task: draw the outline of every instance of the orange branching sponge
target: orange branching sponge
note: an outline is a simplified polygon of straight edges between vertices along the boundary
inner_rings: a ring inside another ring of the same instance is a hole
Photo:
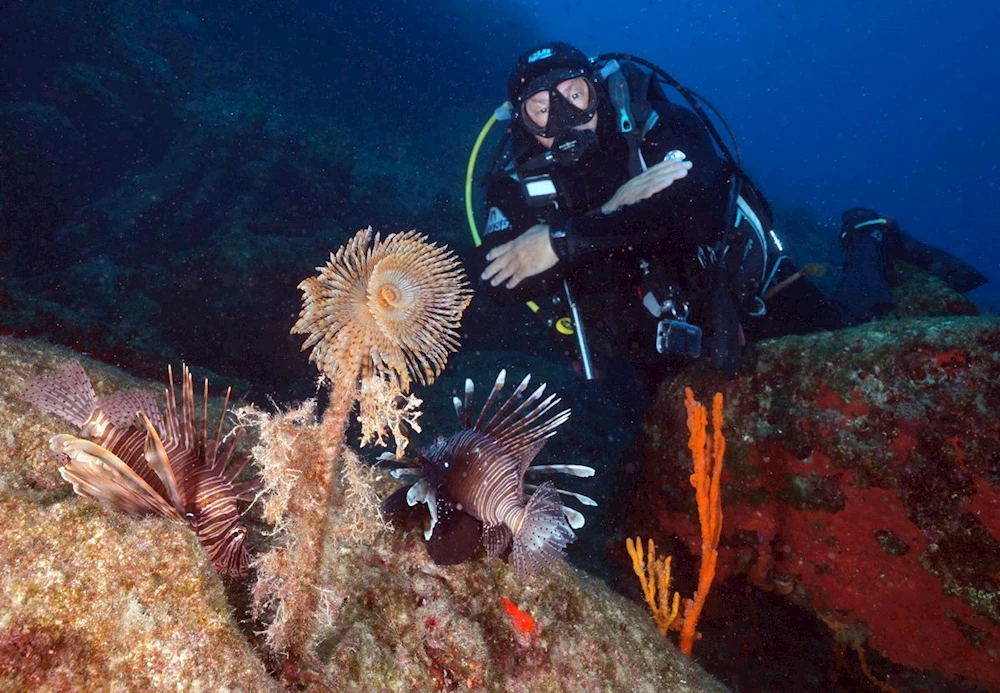
[[[691,388],[685,388],[685,404],[687,411],[687,425],[690,433],[689,446],[693,456],[694,472],[689,479],[695,488],[702,538],[702,556],[697,590],[692,601],[686,606],[680,640],[680,648],[687,656],[691,655],[696,632],[696,626],[715,575],[723,519],[720,489],[720,481],[726,442],[722,432],[723,414],[723,398],[721,393],[716,393],[713,400],[713,435],[710,439],[707,434],[707,412],[705,407],[695,400]]]
[[[639,578],[645,599],[652,613],[661,635],[665,635],[678,616],[680,596],[676,591],[671,602],[670,595],[671,563],[672,557],[656,558],[654,541],[649,538],[647,555],[644,559],[641,539],[637,537],[635,541],[630,538],[626,540],[627,549],[632,561],[634,571]]]
[[[323,549],[328,531],[328,513],[337,480],[335,471],[344,451],[344,438],[354,404],[359,402],[364,442],[383,442],[386,432],[394,437],[398,457],[408,442],[403,424],[415,427],[419,401],[408,392],[413,381],[430,385],[443,369],[449,353],[457,350],[459,321],[472,296],[457,258],[451,251],[427,242],[426,237],[414,231],[391,234],[383,239],[370,228],[359,231],[346,245],[330,256],[328,263],[299,285],[303,293],[302,311],[291,332],[308,335],[302,349],[313,348],[310,357],[332,386],[329,404],[318,427],[307,425],[288,453],[273,457],[284,467],[272,476],[290,481],[284,491],[282,527],[287,545],[263,557],[258,565],[259,578],[253,594],[256,613],[274,613],[266,638],[271,649],[288,657],[287,670],[303,672],[310,667],[320,601],[319,583]]]

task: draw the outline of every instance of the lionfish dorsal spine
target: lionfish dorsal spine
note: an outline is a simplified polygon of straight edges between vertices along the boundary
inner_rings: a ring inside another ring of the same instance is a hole
[[[190,369],[182,363],[182,408],[180,421],[181,445],[185,450],[196,450],[197,438],[194,411],[193,378]]]
[[[543,384],[508,415],[497,427],[503,429],[505,438],[513,436],[528,428],[561,400],[554,394],[537,404],[538,399],[544,391],[545,384]]]
[[[488,433],[492,433],[496,430],[506,428],[511,420],[515,420],[521,410],[526,406],[530,405],[534,393],[527,400],[523,400],[523,394],[527,387],[530,377],[530,373],[518,386],[508,399],[504,403],[491,418],[491,420],[483,430]],[[544,382],[535,392],[544,391],[545,386]]]
[[[567,420],[569,415],[568,409],[559,412],[540,422],[562,400],[553,394],[538,403],[538,398],[541,394],[540,387],[512,413],[501,425],[501,432],[496,436],[498,440],[515,447],[525,442],[543,440],[553,435],[556,428]]]
[[[229,445],[222,439],[226,415],[230,401],[232,388],[228,387],[225,393],[218,424],[213,438],[208,438],[207,423],[208,380],[205,378],[205,387],[203,403],[202,434],[202,448],[205,453],[205,458],[212,469],[224,475],[232,454],[235,441],[231,440]],[[236,429],[233,438],[239,435],[241,429]],[[239,474],[238,470],[230,479],[230,480]],[[241,466],[239,471],[243,471]]]
[[[170,440],[178,440],[179,436],[177,411],[176,408],[176,399],[173,374],[172,365],[168,364],[168,387],[165,391],[166,409],[166,437]]]
[[[486,420],[487,413],[497,400],[504,383],[498,378],[499,387],[495,386],[483,408],[476,426],[477,430],[490,435],[498,426],[502,425],[503,418],[507,415],[508,411],[519,399],[531,377],[530,373],[518,384],[513,393],[492,412],[488,420]]]
[[[209,386],[209,382],[206,377],[203,382],[202,414],[201,418],[200,445],[205,454],[210,467],[215,468],[215,462],[214,451],[210,451],[208,445],[208,432],[207,427]]]
[[[159,436],[150,420],[144,413],[140,412],[139,416],[146,427],[147,436],[146,438],[144,456],[147,463],[163,484],[166,489],[169,499],[175,510],[183,516],[185,512],[185,504],[169,457]]]
[[[474,394],[474,382],[468,377],[465,382],[464,391],[464,402],[461,403],[462,410],[459,416],[459,420],[461,428],[468,428],[471,426],[472,408],[472,402]],[[458,403],[458,398],[456,397],[456,403]]]
[[[505,385],[506,377],[506,369],[502,369],[499,373],[487,398],[478,416],[473,428],[480,431],[486,432],[490,424],[484,422],[485,417],[494,404]],[[467,383],[467,394],[471,399],[471,391]]]

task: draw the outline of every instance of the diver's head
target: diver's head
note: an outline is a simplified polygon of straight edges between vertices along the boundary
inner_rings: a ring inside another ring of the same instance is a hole
[[[537,47],[523,54],[508,77],[507,90],[515,121],[547,148],[551,148],[555,140],[573,130],[585,130],[596,131],[598,98],[593,76],[593,65],[580,50],[561,42],[552,42]]]

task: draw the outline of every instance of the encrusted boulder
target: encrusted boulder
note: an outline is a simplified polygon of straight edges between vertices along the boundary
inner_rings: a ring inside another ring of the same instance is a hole
[[[630,532],[661,539],[678,536],[697,554],[701,545],[693,496],[682,392],[686,384],[704,398],[717,389],[724,392],[727,445],[722,483],[724,522],[717,581],[741,572],[756,586],[783,594],[811,610],[853,645],[867,644],[896,663],[914,669],[930,669],[1000,688],[1000,320],[994,316],[910,319],[880,322],[848,330],[768,341],[757,346],[739,376],[727,384],[691,369],[661,387],[646,423],[642,444],[642,463],[629,522]]]

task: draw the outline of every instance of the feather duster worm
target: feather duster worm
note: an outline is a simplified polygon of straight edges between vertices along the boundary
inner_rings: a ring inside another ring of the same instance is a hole
[[[342,454],[345,433],[355,402],[359,402],[363,444],[391,434],[401,454],[407,442],[404,424],[415,426],[419,401],[407,393],[413,381],[429,385],[444,368],[448,354],[457,348],[459,321],[472,296],[456,256],[450,251],[427,242],[426,237],[414,231],[392,234],[383,239],[369,228],[358,232],[346,245],[331,255],[328,263],[299,285],[303,293],[302,310],[291,332],[308,335],[302,349],[312,349],[310,357],[332,385],[331,397],[318,431],[320,442],[310,453],[292,461],[297,481],[288,494],[285,525],[288,544],[278,558],[264,557],[254,597],[255,609],[275,614],[266,636],[273,651],[286,653],[292,666],[309,666],[319,595],[317,587],[337,464]],[[301,442],[303,450],[315,443]]]
[[[189,526],[197,535],[218,571],[239,578],[247,572],[249,560],[246,544],[247,528],[242,521],[241,503],[252,500],[257,486],[256,481],[235,482],[250,458],[233,454],[239,430],[229,437],[223,436],[224,418],[230,395],[227,389],[223,413],[210,439],[207,418],[208,383],[205,379],[200,426],[196,424],[192,376],[187,367],[183,367],[181,381],[181,407],[178,413],[172,370],[168,369],[167,414],[162,417],[154,394],[147,391],[127,391],[99,400],[82,365],[73,361],[54,374],[31,381],[21,396],[26,401],[79,427],[81,436],[62,434],[50,438],[50,448],[66,460],[59,473],[72,484],[75,492],[134,516],[160,516]]]
[[[531,376],[526,376],[506,401],[499,403],[506,378],[506,371],[501,371],[477,419],[472,419],[473,382],[466,380],[465,399],[453,399],[461,429],[448,439],[440,438],[432,447],[398,463],[409,466],[392,471],[394,476],[414,480],[388,498],[383,509],[398,516],[406,513],[405,506],[427,505],[430,523],[424,534],[429,554],[438,564],[452,564],[467,561],[482,544],[489,559],[508,553],[517,574],[526,575],[561,557],[564,548],[576,538],[574,531],[585,523],[581,513],[563,505],[558,494],[569,496],[586,505],[597,505],[586,496],[557,489],[550,480],[536,487],[525,483],[525,475],[561,473],[579,477],[591,477],[595,469],[581,465],[531,465],[545,443],[570,416],[569,409],[557,410],[560,399],[553,394],[546,396],[544,383],[525,397]]]

